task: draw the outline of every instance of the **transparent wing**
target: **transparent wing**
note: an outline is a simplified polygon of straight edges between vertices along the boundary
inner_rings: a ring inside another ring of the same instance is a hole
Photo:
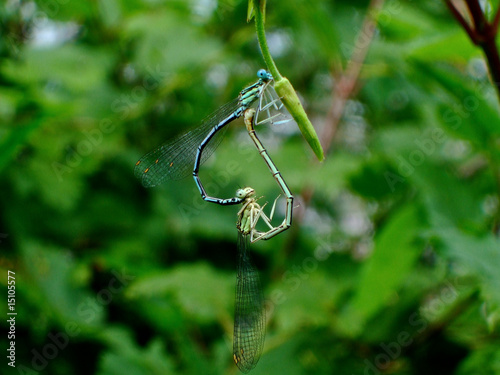
[[[246,373],[255,367],[261,355],[264,343],[265,335],[265,316],[264,301],[258,274],[251,264],[247,253],[248,241],[248,235],[244,235],[239,231],[238,238],[238,271],[236,291],[235,312],[233,344],[233,358],[240,371]]]
[[[293,121],[293,118],[284,106],[271,83],[268,83],[263,90],[258,101],[255,117],[255,125],[271,124],[276,125],[281,125]]]
[[[143,186],[148,187],[156,186],[162,183],[166,180],[176,180],[184,178],[192,172],[197,151],[197,148],[213,127],[234,112],[238,107],[238,98],[237,98],[223,106],[203,120],[200,126],[165,143],[159,146],[142,157],[136,164],[134,172],[135,176],[141,180]],[[205,148],[201,159],[201,163],[207,160],[213,153],[220,143],[227,128],[227,125],[215,134]]]

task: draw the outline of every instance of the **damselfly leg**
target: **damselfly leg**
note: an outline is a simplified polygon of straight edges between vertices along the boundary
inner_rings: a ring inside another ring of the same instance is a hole
[[[273,237],[291,226],[292,220],[293,201],[294,197],[276,166],[273,162],[262,143],[255,132],[254,123],[255,115],[256,111],[251,108],[245,111],[244,118],[245,125],[250,136],[257,148],[260,154],[266,163],[282,192],[286,200],[285,217],[283,221],[279,226],[275,227],[266,232],[262,233],[253,240],[256,241],[261,239],[265,240]],[[274,213],[274,207],[272,211]]]

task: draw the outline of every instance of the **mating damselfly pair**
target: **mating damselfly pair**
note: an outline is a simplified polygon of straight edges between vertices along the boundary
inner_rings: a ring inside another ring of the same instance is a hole
[[[176,180],[186,177],[191,171],[202,198],[206,201],[223,205],[244,204],[238,215],[237,225],[238,233],[238,261],[233,344],[233,358],[240,370],[246,373],[256,366],[261,354],[265,335],[265,317],[264,302],[258,274],[251,264],[247,251],[248,242],[254,242],[269,239],[290,227],[292,220],[293,197],[286,183],[255,132],[254,125],[277,124],[290,121],[282,112],[283,105],[272,86],[273,79],[270,73],[262,69],[257,72],[258,81],[242,90],[237,98],[221,107],[207,118],[195,129],[161,145],[144,156],[136,163],[135,173],[145,187],[152,187],[160,184],[167,180]],[[276,199],[269,216],[264,213],[265,204],[261,207],[254,197],[254,190],[250,187],[238,190],[235,197],[227,198],[216,198],[208,195],[199,176],[200,165],[212,154],[220,143],[227,125],[243,116],[249,134],[281,190],[286,200],[285,218],[281,224],[275,227],[271,223],[276,203]],[[269,230],[261,231],[256,229],[259,220],[266,224]]]

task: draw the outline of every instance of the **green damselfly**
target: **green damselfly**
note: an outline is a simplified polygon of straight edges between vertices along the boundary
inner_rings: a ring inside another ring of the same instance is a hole
[[[253,188],[247,187],[236,192],[236,197],[242,200],[243,205],[237,215],[238,243],[237,241],[238,258],[237,281],[235,303],[235,308],[233,342],[233,358],[240,371],[246,373],[255,367],[260,358],[264,344],[265,336],[265,313],[264,300],[258,273],[252,265],[247,251],[249,242],[255,242],[270,239],[290,227],[292,220],[293,197],[285,181],[255,132],[254,125],[257,121],[256,111],[252,109],[247,109],[244,114],[244,121],[250,136],[279,186],[286,199],[285,219],[277,228],[272,225],[272,221],[278,197],[274,202],[269,217],[265,214],[264,209],[267,203],[261,207],[254,197],[255,192]],[[278,102],[270,100],[265,109],[260,102],[257,113],[270,109],[270,105]],[[267,227],[266,231],[258,230],[257,225],[261,219]],[[273,116],[268,113],[263,121],[275,121],[277,115]]]
[[[237,241],[238,259],[233,340],[233,358],[240,371],[246,373],[255,367],[260,358],[264,344],[265,336],[265,311],[264,300],[258,273],[251,263],[248,251],[249,242],[253,242],[270,239],[290,226],[292,210],[287,210],[285,219],[279,227],[273,227],[271,223],[274,214],[276,203],[279,197],[275,200],[269,216],[264,213],[265,203],[261,208],[254,196],[255,192],[253,188],[247,187],[236,192],[236,197],[242,200],[243,205],[237,215],[238,243]],[[269,229],[265,232],[257,229],[258,220],[263,221]]]
[[[268,92],[266,90],[272,82],[272,75],[263,69],[257,71],[258,81],[242,90],[237,98],[221,107],[202,121],[201,125],[193,130],[161,145],[145,155],[136,163],[134,172],[145,187],[152,187],[160,184],[167,180],[174,180],[184,178],[191,172],[202,198],[207,201],[223,205],[240,204],[241,200],[235,197],[224,199],[208,196],[199,176],[200,165],[214,152],[221,140],[221,135],[228,124],[241,117],[248,108],[257,102],[261,112],[268,117],[261,121],[261,123],[274,122],[276,115],[271,115],[270,110],[274,108],[279,110],[282,104],[274,91]]]
[[[236,192],[236,197],[243,199],[243,207],[238,213],[237,227],[238,231],[238,240],[237,244],[238,256],[237,281],[236,289],[233,343],[233,360],[242,372],[246,373],[255,367],[261,355],[265,338],[265,317],[264,300],[258,273],[252,265],[247,251],[249,242],[256,231],[255,227],[260,217],[266,217],[262,209],[254,197],[254,189],[247,187]]]

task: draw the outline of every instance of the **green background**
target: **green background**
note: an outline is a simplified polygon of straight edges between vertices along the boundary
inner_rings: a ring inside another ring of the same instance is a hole
[[[191,177],[145,190],[132,172],[139,157],[162,142],[184,132],[255,80],[256,70],[264,68],[252,23],[246,23],[247,3],[239,0],[211,1],[103,0],[87,2],[53,0],[29,2],[9,1],[1,7],[0,68],[0,262],[3,302],[0,311],[7,311],[7,270],[16,272],[16,369],[10,368],[2,355],[1,374],[237,374],[231,352],[236,259],[236,206],[223,207],[203,202]],[[251,245],[252,260],[260,272],[267,304],[267,337],[262,359],[251,374],[500,374],[500,242],[498,235],[500,184],[500,144],[499,101],[480,50],[475,47],[441,1],[385,1],[373,39],[363,38],[368,1],[298,1],[290,2],[268,2],[266,24],[269,45],[281,73],[291,81],[319,135],[329,126],[333,92],[339,89],[339,74],[355,50],[370,47],[352,97],[346,103],[324,163],[318,163],[294,124],[257,129],[261,138],[296,198],[293,227],[275,238]],[[239,187],[252,186],[263,203],[273,201],[280,191],[240,123],[233,123],[215,155],[202,167],[201,176],[209,193],[229,199]],[[486,14],[491,19],[498,2],[485,1]],[[5,355],[10,340],[2,333],[0,346]],[[283,218],[283,201],[278,202],[276,221]],[[7,330],[7,315],[2,313],[1,326]]]

